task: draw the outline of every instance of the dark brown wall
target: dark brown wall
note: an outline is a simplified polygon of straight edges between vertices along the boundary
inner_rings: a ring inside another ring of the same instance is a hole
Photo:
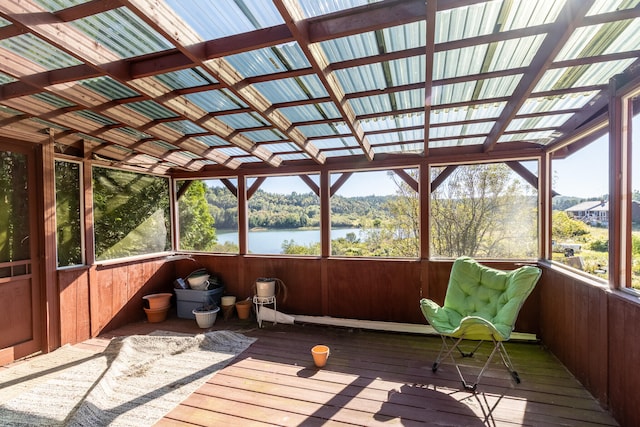
[[[640,335],[638,331],[640,323],[640,303],[637,298],[618,291],[611,291],[607,287],[590,284],[583,279],[557,270],[545,269],[540,285],[540,335],[543,342],[593,395],[603,406],[608,407],[615,418],[624,426],[640,426],[640,394],[637,389],[640,379],[638,364],[640,352]]]

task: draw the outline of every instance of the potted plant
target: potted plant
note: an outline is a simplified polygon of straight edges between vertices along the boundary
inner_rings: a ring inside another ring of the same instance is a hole
[[[197,323],[200,328],[210,328],[215,322],[218,313],[220,309],[217,305],[206,305],[201,307],[197,308],[192,311],[195,317]]]

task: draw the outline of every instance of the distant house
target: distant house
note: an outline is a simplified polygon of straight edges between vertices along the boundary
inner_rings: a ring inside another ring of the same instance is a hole
[[[609,202],[602,200],[593,200],[591,201],[582,202],[564,210],[570,215],[570,216],[591,225],[597,225],[608,226],[609,216]],[[632,222],[640,222],[640,202],[636,201],[632,201]]]

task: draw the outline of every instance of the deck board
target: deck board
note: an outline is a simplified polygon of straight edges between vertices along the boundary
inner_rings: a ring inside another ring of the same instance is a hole
[[[618,424],[544,346],[536,342],[510,342],[505,345],[523,382],[515,384],[498,357],[489,367],[475,394],[463,390],[454,367],[445,361],[435,373],[430,369],[442,342],[438,337],[421,334],[373,331],[365,329],[311,325],[274,325],[265,321],[265,328],[257,328],[255,322],[233,319],[217,321],[213,329],[229,329],[257,338],[256,342],[164,417],[157,425],[161,427],[210,426],[308,426],[398,426],[440,425],[495,426],[540,425],[551,426],[614,426]],[[78,345],[100,353],[114,336],[145,334],[159,329],[182,333],[200,333],[194,321],[172,318],[158,324],[134,323]],[[316,344],[329,345],[331,353],[327,366],[320,370],[313,366],[310,350]],[[483,346],[474,357],[465,361],[464,372],[475,373],[490,349]]]

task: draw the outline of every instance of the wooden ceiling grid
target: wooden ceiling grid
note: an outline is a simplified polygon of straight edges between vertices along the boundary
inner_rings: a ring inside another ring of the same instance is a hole
[[[483,0],[385,0],[308,18],[297,0],[273,0],[273,7],[280,15],[282,24],[206,41],[163,0],[93,0],[52,12],[41,7],[45,0],[26,0],[0,3],[0,17],[8,22],[0,30],[0,83],[0,136],[42,142],[52,129],[57,146],[77,148],[84,156],[111,161],[119,165],[161,173],[223,167],[233,170],[258,161],[273,167],[308,160],[322,165],[335,158],[376,163],[376,153],[450,157],[462,152],[489,153],[495,150],[524,151],[551,149],[607,112],[608,83],[561,85],[535,90],[549,70],[563,71],[576,81],[588,66],[629,60],[624,76],[629,81],[640,75],[640,41],[621,51],[601,50],[557,61],[556,57],[578,28],[616,24],[622,29],[640,19],[640,6],[635,2],[619,10],[588,14],[596,0],[567,0],[554,21],[456,39],[436,42],[435,30],[438,13],[485,5]],[[118,9],[126,10],[166,40],[171,48],[125,59],[72,24],[76,21]],[[463,74],[433,78],[436,54],[487,45],[494,50],[495,44],[540,35],[545,36],[529,64]],[[388,52],[383,46],[378,54],[331,62],[321,43],[424,21],[427,30],[418,46]],[[390,61],[425,57],[424,78],[419,82],[394,85],[389,76],[385,87],[373,90],[346,91],[336,73],[379,64],[384,69]],[[294,69],[246,76],[229,61],[230,56],[295,43],[309,65]],[[11,47],[12,40],[26,33],[70,56],[80,64],[51,69],[30,60]],[[261,83],[296,80],[315,77],[327,94],[273,103],[259,88]],[[358,112],[353,103],[383,95],[392,98],[412,93],[424,93],[424,106],[393,106],[390,110]],[[589,95],[594,94],[585,105],[531,112],[521,112],[527,100]],[[192,87],[169,88],[158,76],[189,69],[205,71],[212,82]],[[190,95],[223,90],[235,100],[236,108],[208,111],[191,100]],[[432,121],[433,115],[457,109],[475,109],[498,105],[503,106],[496,116],[459,118],[451,121]],[[136,95],[112,100],[85,84],[86,80],[110,78]],[[465,83],[475,83],[475,94],[460,100],[434,102],[434,91]],[[482,98],[476,93],[485,82],[502,78],[516,78],[515,89],[508,95],[489,94]],[[171,117],[153,118],[130,107],[143,101],[156,103],[171,113]],[[515,120],[564,116],[570,117],[562,122],[510,129]],[[317,109],[322,115],[302,121],[291,120],[284,111],[304,107]],[[447,129],[488,125],[491,130],[448,135]],[[394,121],[397,127],[367,129],[362,124],[372,120]],[[422,116],[422,124],[398,125],[398,119],[414,115]],[[329,130],[308,137],[304,130],[314,125],[327,125]],[[227,119],[249,114],[252,121],[233,127]],[[515,8],[520,0],[504,0],[502,12]],[[526,139],[533,132],[549,135],[544,142]],[[323,114],[322,104],[332,105],[338,116]],[[191,123],[196,131],[181,131],[181,124]],[[205,143],[205,137],[217,137],[216,144]],[[430,130],[443,129],[442,135],[430,136]],[[403,151],[411,146],[424,148],[417,151]],[[272,132],[256,138],[254,133]],[[341,142],[333,145],[323,143],[334,140]]]

